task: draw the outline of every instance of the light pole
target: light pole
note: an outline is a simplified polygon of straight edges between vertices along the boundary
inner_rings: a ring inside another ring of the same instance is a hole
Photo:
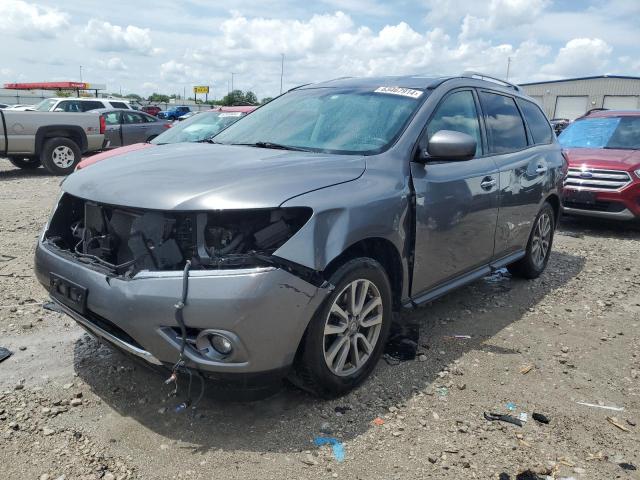
[[[80,83],[82,83],[83,82],[82,77],[82,65],[79,66],[80,79]]]
[[[235,72],[231,72],[231,92],[235,91],[234,90],[234,77],[236,74]]]
[[[510,65],[512,60],[510,56],[509,56],[507,60],[508,60],[507,63],[506,79],[508,82],[509,78],[510,70]]]
[[[280,86],[280,94],[282,94],[283,86],[283,81],[284,63],[284,58],[285,56],[283,52],[281,55],[281,67]]]

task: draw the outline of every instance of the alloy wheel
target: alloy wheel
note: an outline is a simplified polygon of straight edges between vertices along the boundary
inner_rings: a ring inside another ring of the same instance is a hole
[[[380,292],[374,283],[365,279],[357,279],[348,284],[334,300],[325,322],[324,335],[324,356],[327,367],[337,376],[349,376],[360,370],[368,361],[378,342],[382,326],[383,316],[383,302]]]
[[[545,211],[538,219],[534,231],[532,240],[531,251],[532,260],[537,268],[542,268],[549,252],[552,228],[550,216]]]

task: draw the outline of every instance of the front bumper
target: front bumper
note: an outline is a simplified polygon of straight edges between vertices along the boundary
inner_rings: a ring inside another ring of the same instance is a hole
[[[258,374],[262,372],[285,372],[293,361],[300,341],[309,321],[330,290],[328,286],[317,287],[282,269],[270,267],[238,270],[194,270],[190,272],[187,302],[183,312],[185,324],[190,329],[215,329],[234,339],[234,352],[225,359],[212,359],[203,355],[193,345],[187,345],[185,352],[187,365],[213,374]],[[182,271],[140,272],[131,280],[105,274],[61,255],[55,248],[41,241],[36,248],[35,267],[37,278],[47,290],[51,292],[50,275],[54,273],[87,289],[85,314],[80,314],[63,305],[63,310],[87,330],[117,347],[154,364],[172,365],[177,361],[181,342],[175,330],[178,326],[174,317],[175,305],[180,299],[182,288]]]
[[[568,202],[566,200],[571,192],[576,190],[566,186],[564,187],[565,195],[563,202],[563,213],[569,215],[575,215],[617,220],[632,220],[640,217],[640,181],[635,181],[620,191],[593,191],[595,198],[595,203]]]

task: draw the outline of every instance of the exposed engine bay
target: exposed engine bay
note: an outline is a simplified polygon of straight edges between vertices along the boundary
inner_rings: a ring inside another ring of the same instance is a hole
[[[97,204],[65,194],[61,198],[45,234],[48,243],[85,263],[105,268],[119,275],[132,278],[138,271],[182,270],[187,260],[191,260],[192,268],[238,268],[269,264],[268,256],[281,246],[308,221],[313,211],[307,208],[283,208],[202,212],[163,212]]]

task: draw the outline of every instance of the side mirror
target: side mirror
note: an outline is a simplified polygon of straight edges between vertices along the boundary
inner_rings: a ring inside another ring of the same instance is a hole
[[[471,136],[465,133],[449,130],[440,130],[430,138],[426,149],[420,153],[419,157],[420,161],[425,162],[432,160],[457,161],[464,161],[472,159],[475,155],[477,146],[477,141]]]

